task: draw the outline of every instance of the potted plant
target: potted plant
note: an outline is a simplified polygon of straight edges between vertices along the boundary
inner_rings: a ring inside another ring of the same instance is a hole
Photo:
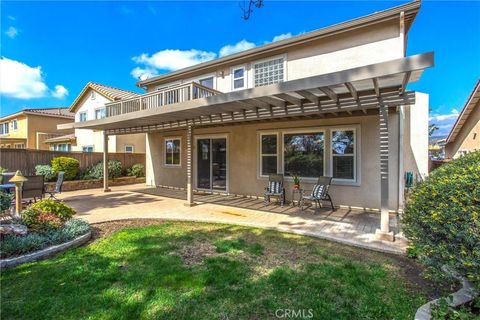
[[[294,189],[300,189],[300,178],[295,174],[293,177]]]

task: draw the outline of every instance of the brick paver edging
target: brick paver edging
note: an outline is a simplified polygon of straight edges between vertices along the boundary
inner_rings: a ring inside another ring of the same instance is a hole
[[[68,249],[80,246],[89,240],[91,236],[91,231],[87,231],[89,232],[76,238],[68,242],[48,247],[39,251],[20,256],[7,259],[0,259],[0,269],[3,270],[8,269],[21,264],[38,260],[42,259],[53,254],[65,251]]]

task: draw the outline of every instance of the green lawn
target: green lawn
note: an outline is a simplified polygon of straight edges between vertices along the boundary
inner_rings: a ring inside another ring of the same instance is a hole
[[[3,272],[1,276],[1,319],[257,319],[274,318],[277,309],[304,310],[307,317],[311,311],[314,319],[411,319],[417,308],[428,299],[405,279],[403,267],[393,258],[377,253],[311,238],[251,228],[225,225],[175,222],[122,230],[85,247],[75,249],[49,260],[28,264]]]

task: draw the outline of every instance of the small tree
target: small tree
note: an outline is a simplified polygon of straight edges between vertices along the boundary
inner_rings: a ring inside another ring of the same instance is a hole
[[[406,206],[404,215],[402,220],[404,233],[417,253],[421,262],[425,264],[429,275],[438,278],[442,278],[449,275],[445,271],[445,267],[470,280],[476,287],[480,289],[480,150],[443,165],[431,173],[429,178],[415,187]]]

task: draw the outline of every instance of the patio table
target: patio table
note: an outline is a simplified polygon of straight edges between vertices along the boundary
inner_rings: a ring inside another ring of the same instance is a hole
[[[0,184],[0,190],[3,190],[10,191],[10,190],[15,188],[15,184],[11,183],[7,184]]]

